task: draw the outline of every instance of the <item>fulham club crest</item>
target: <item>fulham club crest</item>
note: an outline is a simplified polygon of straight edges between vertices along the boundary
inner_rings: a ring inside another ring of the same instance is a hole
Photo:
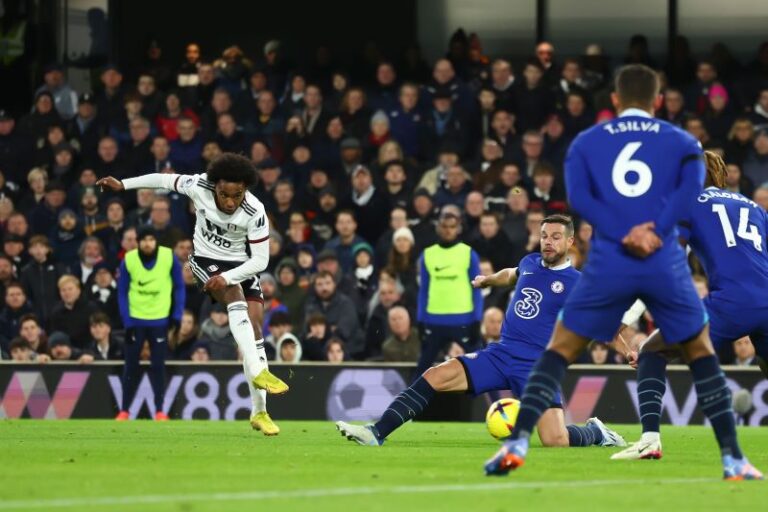
[[[552,292],[559,294],[563,292],[564,290],[564,286],[562,282],[558,280],[559,281],[555,281],[551,284],[551,288]]]

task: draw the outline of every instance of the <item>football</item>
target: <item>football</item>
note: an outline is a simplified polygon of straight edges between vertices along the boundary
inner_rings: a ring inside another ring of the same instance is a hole
[[[505,439],[511,435],[514,428],[520,407],[519,400],[512,398],[503,398],[490,405],[486,417],[486,423],[489,433],[495,438],[499,440]]]

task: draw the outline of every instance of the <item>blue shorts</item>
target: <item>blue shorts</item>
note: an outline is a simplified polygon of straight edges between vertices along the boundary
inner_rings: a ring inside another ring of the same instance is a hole
[[[478,395],[490,391],[510,390],[518,400],[522,395],[529,375],[536,361],[525,360],[514,357],[511,346],[499,343],[492,343],[485,349],[457,357],[458,361],[462,364],[465,370],[469,387],[468,392]],[[551,407],[562,408],[562,401],[559,391],[552,402]]]
[[[648,273],[628,275],[612,269],[608,272],[588,264],[564,305],[560,317],[565,327],[582,336],[596,340],[607,342],[613,339],[619,327],[624,312],[639,298],[645,303],[656,324],[661,330],[667,343],[672,344],[686,341],[697,335],[707,323],[708,315],[695,289],[687,263],[683,258],[667,266],[657,265],[650,267]]]
[[[705,298],[704,303],[710,317],[710,335],[714,347],[717,351],[723,346],[745,336],[749,336],[755,345],[768,342],[768,310],[764,308],[750,308],[740,307],[717,300],[710,297]]]

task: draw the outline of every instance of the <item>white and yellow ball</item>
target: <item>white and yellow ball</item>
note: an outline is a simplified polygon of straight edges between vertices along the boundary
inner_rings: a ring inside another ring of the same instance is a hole
[[[486,417],[486,423],[489,433],[495,438],[501,440],[510,436],[514,428],[520,408],[520,401],[513,398],[503,398],[490,405]]]

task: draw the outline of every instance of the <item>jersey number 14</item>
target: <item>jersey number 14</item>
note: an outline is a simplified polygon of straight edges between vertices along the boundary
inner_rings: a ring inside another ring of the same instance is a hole
[[[752,242],[756,251],[762,251],[762,238],[756,226],[749,224],[749,209],[745,207],[739,209],[739,222],[736,234],[739,238]],[[721,224],[727,247],[733,247],[737,245],[733,229],[724,204],[712,204],[712,211],[718,215]]]

